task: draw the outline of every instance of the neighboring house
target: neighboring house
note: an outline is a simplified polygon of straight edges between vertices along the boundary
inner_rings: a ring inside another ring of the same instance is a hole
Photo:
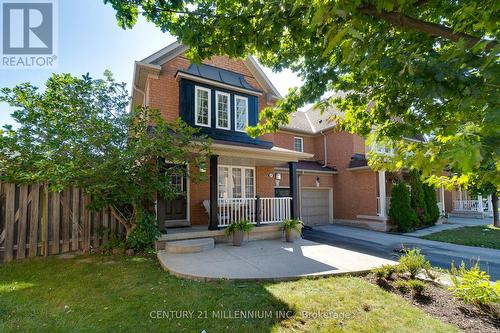
[[[216,229],[243,218],[264,224],[278,222],[286,218],[300,218],[309,225],[335,222],[353,224],[381,230],[387,230],[386,200],[390,197],[391,175],[384,172],[374,172],[367,164],[366,157],[367,147],[363,138],[338,130],[330,118],[335,110],[322,113],[313,109],[292,114],[290,123],[277,132],[253,139],[246,134],[245,127],[257,125],[260,110],[274,104],[281,96],[254,59],[250,56],[242,60],[216,56],[199,64],[192,64],[185,55],[187,48],[179,43],[174,43],[143,60],[135,63],[132,100],[133,106],[144,105],[159,109],[166,121],[173,121],[179,117],[213,139],[212,156],[206,171],[210,181],[196,184],[184,179],[175,179],[187,196],[168,201],[158,198],[157,215],[161,228],[194,225],[207,225],[209,229]],[[451,208],[451,196],[445,205]]]

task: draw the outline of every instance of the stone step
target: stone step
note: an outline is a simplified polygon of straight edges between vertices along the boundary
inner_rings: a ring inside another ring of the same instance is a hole
[[[215,248],[215,243],[213,238],[200,238],[196,239],[193,239],[177,241],[171,241],[165,243],[165,248],[166,252],[171,253],[193,253],[200,252],[211,249]]]

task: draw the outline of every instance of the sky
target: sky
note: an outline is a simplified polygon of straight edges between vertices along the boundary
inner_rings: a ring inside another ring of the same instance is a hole
[[[112,71],[116,80],[121,82],[125,82],[129,91],[131,87],[134,61],[143,59],[174,41],[176,39],[167,33],[163,33],[153,24],[141,18],[133,29],[124,30],[119,27],[115,18],[115,12],[110,5],[104,5],[103,0],[58,0],[58,67],[50,69],[0,69],[0,87],[12,87],[20,83],[29,82],[38,87],[42,87],[47,78],[51,76],[52,72],[80,75],[88,73],[93,77],[101,77],[106,68]],[[267,68],[263,68],[265,73],[284,97],[290,87],[300,86],[301,80],[289,70],[278,73],[274,73]],[[14,123],[10,115],[12,109],[5,104],[0,104],[0,126]]]

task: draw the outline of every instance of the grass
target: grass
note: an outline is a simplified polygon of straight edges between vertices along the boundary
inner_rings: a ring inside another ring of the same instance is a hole
[[[478,226],[466,227],[442,231],[421,237],[426,239],[457,244],[489,248],[500,249],[500,228],[496,228],[490,225],[491,226]]]
[[[459,332],[458,328],[430,317],[398,296],[389,293],[358,277],[344,277],[276,283],[233,283],[225,281],[204,283],[178,279],[161,270],[154,257],[135,257],[94,255],[63,259],[55,257],[41,258],[0,265],[0,332],[155,332],[251,332]],[[170,311],[184,311],[184,318],[151,318],[159,315],[164,316]],[[244,311],[253,311],[254,315],[263,317],[268,312],[267,318],[229,318],[250,312]],[[278,318],[277,311],[281,314],[283,318]]]

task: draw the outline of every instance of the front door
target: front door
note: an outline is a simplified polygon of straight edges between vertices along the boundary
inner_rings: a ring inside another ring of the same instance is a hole
[[[173,174],[171,178],[172,185],[174,185],[178,190],[179,195],[175,199],[166,200],[160,196],[158,199],[158,203],[157,212],[159,225],[162,230],[168,227],[185,226],[189,225],[187,218],[187,178],[182,174],[177,175]],[[167,169],[170,165],[166,165]]]

